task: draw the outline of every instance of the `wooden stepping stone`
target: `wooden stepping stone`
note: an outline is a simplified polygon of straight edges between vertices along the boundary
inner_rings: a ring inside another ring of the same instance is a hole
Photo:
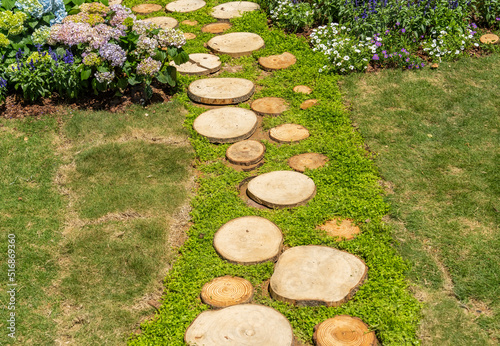
[[[284,252],[280,257],[274,268],[274,272],[270,280],[270,293],[273,298],[300,306],[314,306],[318,305],[337,306],[349,300],[355,293],[366,278],[368,269],[362,260],[349,253],[325,246],[310,245],[294,247]]]
[[[315,169],[324,166],[328,160],[328,157],[322,154],[316,153],[304,153],[291,157],[288,161],[289,166],[296,171],[300,172],[304,172],[306,168],[309,169]]]
[[[213,51],[217,53],[230,55],[232,57],[239,57],[249,55],[254,51],[258,50],[264,47],[264,40],[257,34],[246,32],[237,32],[235,33],[231,33],[214,37],[208,41],[207,46]]]
[[[298,85],[293,88],[293,91],[297,93],[310,94],[312,91],[312,89],[307,86],[303,85]]]
[[[177,70],[180,74],[191,75],[205,75],[213,73],[218,71],[221,67],[220,57],[211,54],[201,53],[189,54],[189,61],[185,63],[180,65],[176,65],[174,61],[170,62],[170,66],[175,66]]]
[[[300,106],[300,107],[303,111],[304,110],[309,108],[317,104],[318,102],[318,100],[316,99],[311,99],[304,101]]]
[[[359,318],[346,315],[339,315],[335,317],[328,319],[314,327],[313,341],[314,340],[316,346],[349,346],[353,345],[360,346],[376,346],[378,343],[374,331],[370,331],[368,326]]]
[[[131,10],[138,14],[147,14],[155,12],[160,11],[162,10],[162,6],[157,4],[139,4],[141,5],[134,6]]]
[[[283,236],[280,229],[272,222],[264,218],[256,216],[246,216],[231,220],[222,226],[216,233],[214,237],[214,248],[221,257],[232,263],[247,265],[255,264],[270,261],[276,261],[282,248]]]
[[[229,19],[241,17],[244,12],[248,12],[253,11],[260,9],[259,5],[253,2],[241,1],[236,1],[234,2],[228,2],[214,7],[212,11],[212,16],[217,19],[224,20],[229,20]]]
[[[334,238],[339,241],[344,239],[346,240],[350,240],[354,238],[362,232],[360,230],[351,220],[345,219],[336,218],[331,220],[327,221],[322,225],[318,226],[317,228],[326,232],[330,236]]]
[[[232,27],[232,25],[228,23],[224,22],[222,23],[212,23],[207,25],[202,28],[202,32],[206,33],[219,34],[227,30]]]
[[[296,63],[296,59],[294,55],[288,52],[286,52],[280,55],[274,55],[266,57],[260,57],[258,60],[259,63],[264,70],[270,71],[288,68]]]
[[[270,115],[277,116],[281,114],[288,109],[288,105],[284,99],[276,97],[265,97],[256,100],[252,102],[251,107],[257,114],[262,115]]]
[[[185,33],[183,34],[187,41],[188,40],[196,38],[196,35],[192,33]]]
[[[480,42],[482,42],[484,44],[495,44],[499,42],[499,36],[498,36],[494,34],[485,34],[480,37]]]
[[[181,13],[192,12],[197,10],[205,6],[206,5],[205,1],[199,0],[178,0],[170,3],[165,6],[166,10],[170,12],[177,12]]]
[[[254,291],[252,285],[249,281],[239,277],[225,276],[223,277],[218,277],[207,283],[202,288],[200,297],[203,302],[215,308],[222,308],[234,305],[248,303],[252,300]]]
[[[187,345],[193,345],[215,346],[228,345],[251,345],[260,346],[264,345],[281,346],[292,346],[294,341],[292,328],[287,319],[280,313],[272,308],[263,305],[247,304],[240,304],[218,310],[206,311],[202,312],[191,324],[186,331],[184,339]]]
[[[258,203],[271,208],[279,208],[294,207],[306,204],[309,200],[313,198],[316,192],[316,187],[314,181],[304,174],[292,171],[275,171],[260,175],[248,182],[247,193],[249,197]]]
[[[282,143],[289,143],[296,142],[300,141],[309,137],[309,131],[301,125],[293,124],[283,124],[271,129],[269,133],[270,138],[275,141]]]
[[[143,19],[143,21],[151,22],[157,24],[160,28],[165,29],[170,28],[174,29],[178,26],[178,22],[175,18],[163,16],[159,16],[161,17],[154,17]]]
[[[213,109],[203,113],[196,118],[193,124],[193,128],[201,135],[207,137],[210,142],[215,143],[233,143],[250,137],[255,130],[258,124],[257,117],[254,112],[246,109],[234,107],[221,107],[223,108]]]
[[[226,157],[229,162],[233,164],[240,165],[249,166],[254,165],[261,161],[264,156],[266,148],[263,144],[257,141],[253,140],[245,140],[234,144],[229,147],[226,152]]]
[[[194,20],[185,20],[181,22],[182,24],[192,26],[196,26],[198,23],[198,21]]]
[[[108,4],[109,6],[118,5],[122,4],[122,0],[111,0],[107,2],[109,3]]]
[[[248,100],[253,94],[255,90],[255,84],[249,80],[240,78],[211,78],[196,80],[190,84],[187,91],[189,98],[195,102],[213,105],[222,105],[237,104]]]

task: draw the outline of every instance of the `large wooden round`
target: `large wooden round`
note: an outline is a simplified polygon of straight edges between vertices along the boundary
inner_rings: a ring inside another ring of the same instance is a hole
[[[212,16],[217,19],[226,20],[234,18],[241,17],[243,13],[260,9],[259,5],[253,2],[241,1],[237,1],[233,2],[228,2],[214,7],[212,11]]]
[[[257,34],[246,32],[235,32],[214,37],[208,41],[207,46],[213,51],[217,53],[230,55],[232,57],[239,57],[249,55],[254,51],[258,50],[264,47],[264,40]]]
[[[258,124],[257,117],[254,112],[246,109],[234,107],[225,107],[221,108],[213,109],[203,113],[196,118],[192,127],[201,135],[207,137],[210,142],[215,143],[233,143],[250,137],[255,130]]]
[[[208,24],[202,28],[202,32],[215,34],[219,34],[227,30],[233,26],[229,23],[224,22],[220,23],[214,23]]]
[[[280,208],[293,207],[305,204],[315,196],[316,188],[314,181],[304,174],[292,171],[275,171],[260,175],[250,181],[248,185],[247,192],[249,197],[258,203],[271,208]]]
[[[293,88],[293,91],[297,93],[309,94],[313,91],[312,90],[310,87],[304,85],[298,85]]]
[[[192,12],[197,10],[205,6],[206,5],[205,1],[199,0],[178,0],[170,3],[165,6],[166,10],[170,12],[177,12],[181,13]]]
[[[296,63],[296,59],[294,55],[288,52],[286,52],[279,55],[274,55],[266,57],[260,57],[258,60],[259,63],[264,70],[270,71],[288,68]]]
[[[256,100],[252,102],[251,107],[255,112],[261,115],[270,115],[277,116],[281,114],[288,109],[288,105],[284,99],[276,97],[265,97]]]
[[[160,11],[162,10],[162,6],[157,4],[139,4],[141,5],[134,6],[131,10],[138,14],[147,14],[155,12]]]
[[[161,17],[154,17],[143,19],[143,21],[151,22],[156,24],[161,28],[165,29],[169,28],[173,28],[172,29],[177,27],[179,23],[178,22],[175,18],[163,16],[159,16]]]
[[[226,151],[226,156],[227,160],[233,164],[248,166],[256,164],[261,161],[264,156],[266,148],[263,144],[257,141],[253,140],[246,140],[244,141],[238,142],[230,146]]]
[[[233,305],[223,309],[202,312],[192,323],[186,331],[184,340],[189,345],[219,346],[224,345],[232,345],[261,346],[265,345],[274,346],[291,346],[293,343],[293,332],[290,324],[286,318],[279,312],[269,307],[260,305],[249,304]]]
[[[122,0],[111,0],[107,2],[109,3],[108,4],[109,6],[118,5],[122,4]]]
[[[317,346],[376,346],[378,343],[374,331],[370,331],[368,327],[361,319],[345,315],[339,315],[335,317],[328,319],[321,323],[315,326],[314,330],[313,339]]]
[[[272,222],[264,218],[256,216],[246,216],[231,220],[222,226],[216,233],[214,237],[214,248],[221,257],[232,263],[248,265],[260,263],[268,261],[275,261],[278,257],[282,247],[283,236],[279,228]]]
[[[283,124],[271,129],[269,133],[270,138],[275,141],[282,143],[289,143],[296,142],[300,141],[309,137],[309,131],[301,125],[293,124]]]
[[[249,281],[239,277],[225,276],[216,278],[205,284],[202,288],[200,297],[204,303],[216,308],[222,308],[234,305],[249,303],[253,297],[253,286]]]
[[[174,61],[170,62],[170,66],[175,66],[177,70],[180,74],[191,75],[205,75],[217,72],[221,67],[221,63],[219,57],[212,54],[200,53],[189,54],[189,61],[185,63],[180,65],[176,65]]]
[[[308,245],[291,248],[283,253],[275,266],[274,272],[270,280],[270,295],[275,299],[301,306],[314,306],[318,305],[337,306],[349,300],[364,281],[367,275],[367,268],[363,261],[352,254],[325,246]]]
[[[494,34],[485,34],[480,37],[480,42],[484,43],[485,44],[495,44],[499,42],[499,36],[498,36]]]
[[[322,154],[316,153],[304,153],[291,157],[288,161],[289,166],[293,169],[299,172],[303,172],[307,169],[316,169],[325,165],[328,160],[328,157]]]
[[[318,229],[325,231],[328,235],[338,240],[350,240],[354,238],[361,233],[360,228],[354,224],[351,220],[345,219],[336,218],[331,220],[327,221],[322,225],[318,226]]]
[[[192,82],[189,86],[187,92],[190,99],[196,102],[213,105],[224,105],[237,104],[248,100],[253,94],[255,90],[255,84],[249,80],[240,78],[211,78],[209,79],[202,79]]]

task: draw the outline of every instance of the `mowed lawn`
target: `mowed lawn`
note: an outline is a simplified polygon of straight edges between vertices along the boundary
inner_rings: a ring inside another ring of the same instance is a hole
[[[415,296],[424,303],[424,318],[420,330],[420,337],[424,345],[479,345],[498,344],[500,337],[500,239],[499,225],[500,203],[500,54],[496,54],[477,59],[463,59],[454,63],[441,63],[438,70],[409,71],[387,70],[374,74],[352,75],[345,78],[341,88],[352,110],[352,119],[365,139],[370,150],[376,154],[375,161],[380,171],[391,209],[387,222],[393,226],[397,246],[402,255],[412,264],[408,276],[412,283]]]

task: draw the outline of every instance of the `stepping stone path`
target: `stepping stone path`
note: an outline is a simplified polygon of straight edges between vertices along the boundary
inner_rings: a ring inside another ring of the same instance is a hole
[[[351,220],[345,219],[335,218],[337,219],[330,220],[326,222],[322,225],[318,226],[317,229],[325,231],[328,235],[334,238],[339,241],[344,239],[346,240],[350,240],[356,237],[361,232],[358,226],[354,225]]]
[[[207,137],[210,142],[215,143],[233,143],[250,137],[257,128],[258,120],[254,112],[246,109],[234,107],[224,107],[222,108],[214,109],[203,113],[196,118],[192,127],[201,135]]]
[[[249,281],[239,277],[225,276],[216,278],[204,285],[201,291],[201,300],[206,304],[216,308],[222,308],[234,305],[248,303],[252,300],[254,292],[252,284]]]
[[[293,91],[297,93],[310,94],[312,91],[312,89],[307,86],[303,85],[298,85],[293,88]]]
[[[220,310],[202,312],[193,322],[186,331],[184,340],[189,345],[219,346],[224,345],[252,345],[293,346],[293,332],[290,324],[286,318],[280,313],[272,308],[266,306],[250,304],[243,304],[228,307]]]
[[[161,5],[153,4],[139,4],[141,5],[134,6],[131,10],[138,14],[147,14],[163,10]]]
[[[222,22],[224,23],[212,23],[207,25],[202,28],[202,32],[206,33],[219,34],[227,30],[232,27],[232,25],[228,23]]]
[[[177,27],[179,23],[178,22],[175,18],[163,16],[159,16],[161,17],[154,17],[143,19],[144,21],[151,22],[156,24],[161,28],[163,29],[172,28],[172,29]]]
[[[293,124],[283,124],[271,129],[269,133],[270,138],[275,141],[282,143],[289,143],[296,142],[300,141],[309,137],[309,131],[301,125]]]
[[[213,78],[209,79],[203,79],[197,80],[191,83],[188,88],[188,97],[195,102],[213,105],[224,105],[237,104],[248,100],[253,94],[255,90],[255,86],[254,83],[246,79],[238,78]]]
[[[255,264],[270,261],[276,261],[282,248],[283,236],[280,229],[272,222],[264,218],[256,216],[246,216],[234,219],[223,225],[216,233],[214,237],[214,248],[221,257],[232,263],[247,265]]]
[[[251,107],[253,111],[260,115],[270,115],[277,116],[281,114],[288,109],[288,105],[284,99],[276,97],[265,97],[256,100],[252,102]]]
[[[484,43],[485,44],[496,44],[500,41],[499,36],[498,36],[494,34],[485,34],[480,37],[480,42]]]
[[[206,5],[205,1],[199,0],[178,0],[170,3],[166,5],[165,9],[170,12],[176,12],[183,13],[192,12],[202,8]]]
[[[296,171],[303,172],[307,169],[315,169],[324,166],[328,160],[328,157],[322,154],[316,153],[305,153],[298,155],[294,156],[288,160],[289,166]]]
[[[262,68],[267,71],[271,71],[288,68],[296,63],[296,59],[294,55],[290,53],[286,52],[280,55],[274,55],[266,57],[259,57],[258,61]]]
[[[309,108],[317,104],[318,102],[318,100],[314,99],[310,99],[305,101],[300,105],[300,107],[303,111],[304,110]]]
[[[192,26],[196,26],[198,23],[198,21],[194,20],[185,20],[181,22],[182,24]]]
[[[226,157],[229,162],[233,164],[238,165],[249,166],[257,164],[261,161],[264,156],[266,148],[263,144],[257,141],[253,140],[246,140],[234,144],[229,147],[226,151]]]
[[[280,257],[274,268],[274,272],[270,280],[270,293],[273,298],[300,306],[314,306],[318,305],[338,306],[351,298],[367,277],[367,268],[363,261],[349,253],[325,246],[310,245],[294,247],[284,252]]]
[[[196,35],[192,33],[185,33],[183,34],[187,41],[188,40],[196,38]]]
[[[213,8],[212,12],[212,16],[217,19],[222,20],[229,20],[229,19],[241,17],[244,12],[248,12],[253,11],[260,9],[259,5],[253,2],[241,1],[237,1],[231,2],[224,3]]]
[[[264,48],[264,40],[257,34],[245,32],[235,32],[214,37],[208,41],[207,45],[213,52],[221,54],[226,54],[232,57],[239,57],[249,55],[254,51]]]
[[[174,61],[170,62],[170,66],[175,66],[177,70],[180,74],[191,75],[205,75],[217,72],[221,67],[220,57],[211,54],[201,53],[189,54],[189,61],[185,63],[180,65],[176,65]]]
[[[264,205],[270,208],[281,208],[294,207],[305,204],[314,197],[316,190],[315,184],[311,178],[301,173],[290,171],[274,171],[257,176],[248,183],[247,192],[248,196],[257,203]]]
[[[370,331],[367,325],[359,318],[346,315],[339,315],[332,318],[328,319],[314,327],[313,340],[317,346],[348,346],[352,345],[361,346],[374,346],[378,344],[374,331]]]

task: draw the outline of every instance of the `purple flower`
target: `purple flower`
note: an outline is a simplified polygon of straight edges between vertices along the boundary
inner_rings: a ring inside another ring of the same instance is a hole
[[[500,21],[500,17],[494,18],[496,19],[496,21]],[[476,27],[477,27],[477,26],[476,25]]]
[[[379,56],[376,54],[374,54],[372,58],[374,60],[379,60]]]
[[[3,88],[7,86],[7,80],[6,80],[2,78],[0,78],[0,88]]]
[[[382,43],[378,41],[374,44],[378,47],[379,47],[383,44]]]
[[[401,24],[398,22],[396,22],[396,26],[399,26]]]
[[[160,70],[161,66],[161,62],[155,60],[150,57],[148,57],[139,63],[137,67],[137,74],[142,75],[147,75],[152,77]]]
[[[422,67],[426,66],[425,65],[422,61],[421,66]]]
[[[116,44],[110,43],[105,43],[99,50],[99,54],[106,60],[110,62],[112,66],[119,66],[121,67],[125,62],[127,58],[126,53],[121,47]]]
[[[407,32],[406,31],[405,28],[401,29],[402,34],[403,33]]]

